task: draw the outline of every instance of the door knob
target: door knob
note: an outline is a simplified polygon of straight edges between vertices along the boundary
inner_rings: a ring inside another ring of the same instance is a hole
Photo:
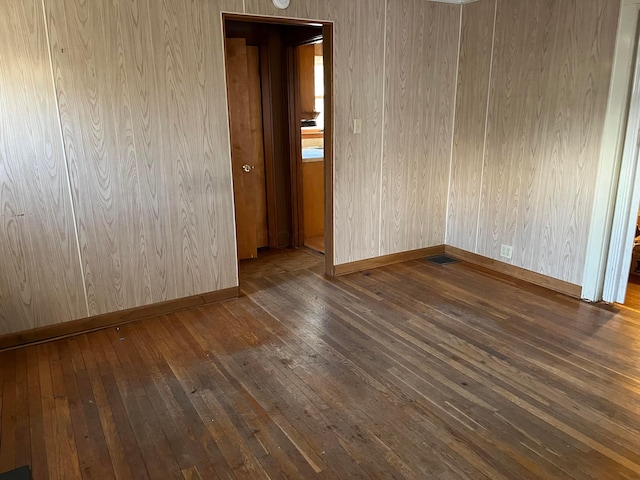
[[[247,173],[248,173],[254,168],[247,164],[246,164],[242,166],[243,171]]]

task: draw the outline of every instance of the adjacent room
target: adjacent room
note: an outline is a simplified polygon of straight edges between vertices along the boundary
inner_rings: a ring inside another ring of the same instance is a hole
[[[515,479],[640,479],[640,262],[637,227],[640,204],[640,66],[638,50],[640,0],[36,0],[5,0],[0,3],[0,480],[19,479]]]

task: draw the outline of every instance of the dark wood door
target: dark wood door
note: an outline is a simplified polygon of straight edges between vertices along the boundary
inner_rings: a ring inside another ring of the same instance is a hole
[[[238,259],[257,258],[257,248],[268,245],[265,177],[260,79],[259,56],[257,47],[247,47],[245,39],[227,38],[226,45],[227,80],[230,126],[231,150],[234,190]]]

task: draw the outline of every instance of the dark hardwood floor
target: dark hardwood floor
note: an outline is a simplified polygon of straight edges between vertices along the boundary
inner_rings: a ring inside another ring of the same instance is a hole
[[[421,479],[640,479],[640,314],[631,310],[597,307],[463,263],[441,266],[415,261],[333,279],[323,278],[322,257],[299,249],[242,264],[241,298],[44,344],[0,352],[0,472],[25,464],[33,465],[33,479],[199,479],[326,478]]]

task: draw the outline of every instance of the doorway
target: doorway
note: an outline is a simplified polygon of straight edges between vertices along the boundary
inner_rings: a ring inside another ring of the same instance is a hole
[[[332,26],[327,24],[229,14],[223,16],[225,36],[225,51],[238,260],[255,259],[268,254],[272,259],[278,250],[289,248],[309,248],[323,255],[325,274],[333,275],[333,229],[332,220],[333,202],[332,159]]]
[[[301,203],[300,208],[302,212],[302,242],[304,246],[321,253],[325,252],[324,223],[324,169],[325,165],[324,156],[324,72],[323,41],[319,40],[312,43],[296,46],[294,55],[297,63],[296,68],[299,97],[297,103],[296,113],[300,120],[300,166],[302,179],[300,199]]]

